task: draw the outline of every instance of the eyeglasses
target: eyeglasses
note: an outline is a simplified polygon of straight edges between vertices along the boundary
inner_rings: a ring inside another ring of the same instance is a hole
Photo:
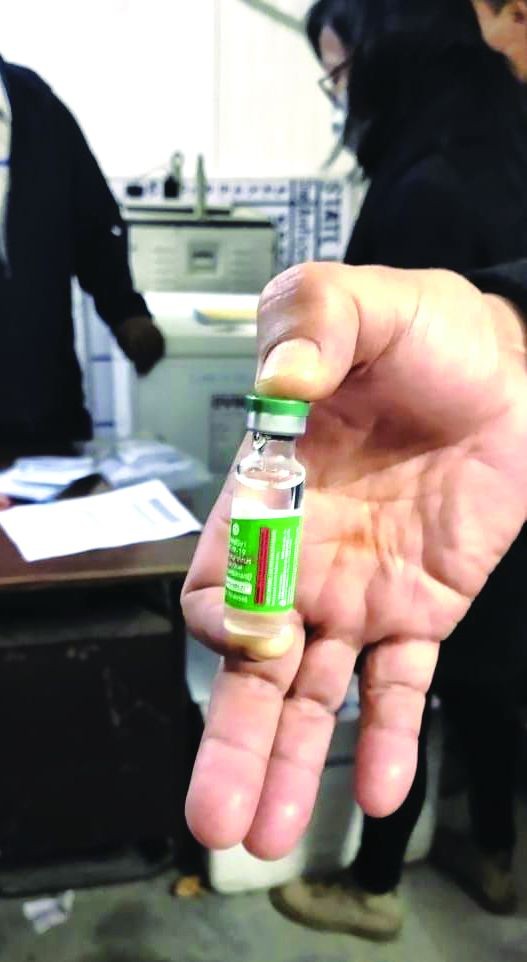
[[[344,74],[348,72],[351,65],[351,56],[345,60],[319,79],[318,84],[323,93],[327,96],[333,106],[339,105],[340,101],[337,93],[336,88]]]

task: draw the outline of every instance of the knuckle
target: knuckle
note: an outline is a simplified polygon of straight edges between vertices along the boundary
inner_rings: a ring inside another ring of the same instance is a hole
[[[307,262],[290,268],[272,279],[266,286],[261,294],[258,311],[260,319],[273,314],[277,311],[293,310],[319,300],[323,296],[328,283],[328,265],[323,265],[311,262]],[[321,270],[322,266],[326,266],[326,271]]]

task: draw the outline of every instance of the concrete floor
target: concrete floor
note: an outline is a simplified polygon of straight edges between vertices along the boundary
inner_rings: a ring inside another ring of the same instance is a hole
[[[521,840],[517,856],[517,869],[521,900],[519,914],[511,919],[497,919],[485,914],[462,893],[425,864],[407,869],[402,889],[409,913],[399,941],[382,947],[347,936],[327,935],[306,930],[280,917],[271,906],[265,893],[237,896],[224,896],[208,893],[196,899],[175,899],[168,893],[176,876],[173,872],[150,882],[79,892],[69,921],[39,937],[23,917],[21,901],[0,901],[0,962],[199,962],[361,962],[527,962],[527,808],[521,814]]]

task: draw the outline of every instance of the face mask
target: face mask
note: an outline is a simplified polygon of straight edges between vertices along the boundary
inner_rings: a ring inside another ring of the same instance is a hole
[[[346,115],[348,111],[348,104],[349,100],[348,95],[348,91],[349,90],[345,89],[335,94],[335,110],[342,112]]]
[[[337,101],[334,106],[332,114],[331,127],[333,135],[339,139],[343,136],[348,110],[348,96],[347,91],[342,91],[337,97]]]

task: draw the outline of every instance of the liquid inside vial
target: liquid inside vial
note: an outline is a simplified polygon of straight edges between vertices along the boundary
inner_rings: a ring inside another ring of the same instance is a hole
[[[298,562],[305,469],[295,456],[295,440],[254,434],[252,452],[237,465],[232,507],[231,542],[225,611],[225,626],[235,644],[257,659],[285,653],[293,638],[291,629]],[[241,593],[249,595],[249,590],[252,596],[244,598],[246,609],[229,604],[229,599],[239,598]]]

